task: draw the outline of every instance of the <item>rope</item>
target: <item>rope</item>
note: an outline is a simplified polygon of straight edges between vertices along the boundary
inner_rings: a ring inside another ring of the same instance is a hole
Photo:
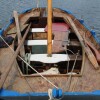
[[[33,70],[44,79],[53,86],[58,89],[60,89],[55,85],[49,80],[40,73],[29,64],[22,58],[18,55],[19,58],[25,63]],[[9,45],[2,37],[3,36],[0,36],[1,38],[5,43],[11,50],[14,54],[14,51]]]
[[[75,66],[77,59],[79,52],[78,50],[78,52],[75,59],[71,72],[70,76],[69,77],[69,83],[68,81],[69,85],[67,83],[67,89],[68,91],[71,83],[72,73],[75,67]]]
[[[74,56],[76,54],[71,50],[66,48],[66,45],[64,45],[65,51],[67,55],[69,53],[67,51],[71,52]],[[70,41],[67,40],[55,40],[55,41],[68,42]],[[67,72],[68,74],[69,66],[69,62],[68,60],[67,67]]]
[[[69,61],[68,59],[67,68],[67,72],[68,74],[69,66]],[[66,54],[68,54],[66,46],[65,45],[65,50]]]
[[[1,38],[10,49],[12,50],[10,51],[13,51],[14,54],[14,50],[7,44],[9,43],[6,43],[6,42],[0,35]],[[25,77],[24,78],[25,80],[28,85],[32,91],[33,93],[33,89],[32,88]],[[19,71],[17,65],[16,67],[17,69],[20,75],[21,75]],[[17,63],[17,62],[16,61],[16,63]]]

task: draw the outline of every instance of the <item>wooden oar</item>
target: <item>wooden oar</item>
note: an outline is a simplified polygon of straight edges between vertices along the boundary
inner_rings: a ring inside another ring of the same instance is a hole
[[[30,24],[27,29],[21,41],[13,55],[11,60],[10,61],[6,66],[5,69],[6,67],[4,74],[1,74],[0,83],[0,88],[2,88],[5,81],[9,73],[12,68],[12,66],[15,60],[18,55],[18,52],[19,54],[21,47],[22,49],[22,46],[24,43],[26,37],[30,29],[31,24]]]
[[[18,15],[17,11],[14,11],[13,13],[15,20],[17,32],[18,42],[18,44],[20,44],[22,37],[20,27],[18,16]],[[24,46],[23,44],[20,50],[20,54],[22,58],[23,57],[25,56],[25,51]]]
[[[85,41],[84,40],[80,34],[77,28],[72,20],[69,16],[67,16],[63,18],[66,19],[68,21],[72,28],[75,32],[75,33],[77,36],[80,42],[88,57],[90,61],[94,67],[95,69],[99,69],[99,66],[97,61],[94,55],[91,50],[88,46],[89,45],[84,44]]]
[[[98,50],[90,43],[92,42],[86,41],[85,41],[88,45],[93,51],[95,54],[97,60],[100,65],[100,54]]]

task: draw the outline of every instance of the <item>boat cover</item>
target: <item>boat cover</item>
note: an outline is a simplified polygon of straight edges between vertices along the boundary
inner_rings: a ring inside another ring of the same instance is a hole
[[[68,31],[69,27],[66,23],[52,23],[52,31],[54,32],[55,31],[64,32]],[[47,33],[48,27],[47,29],[48,25],[47,27],[46,25],[45,30]]]

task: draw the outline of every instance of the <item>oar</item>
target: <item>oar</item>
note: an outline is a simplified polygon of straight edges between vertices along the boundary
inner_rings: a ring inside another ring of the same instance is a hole
[[[13,55],[11,60],[10,61],[6,66],[5,69],[6,67],[4,74],[1,74],[0,83],[0,88],[2,88],[5,81],[9,73],[12,68],[12,66],[15,60],[18,55],[18,52],[19,54],[21,47],[22,49],[22,46],[24,43],[26,37],[30,29],[31,24],[30,24],[27,29],[21,41]]]
[[[69,16],[67,16],[63,18],[66,19],[68,21],[72,28],[75,32],[75,33],[77,36],[80,42],[88,57],[90,61],[94,67],[95,69],[99,69],[99,66],[97,61],[94,55],[91,50],[88,46],[89,45],[84,44],[84,40],[80,34],[77,28],[72,20]]]
[[[88,45],[93,51],[95,54],[97,60],[100,65],[100,54],[98,50],[88,41],[87,40],[85,41]]]
[[[14,11],[13,13],[15,20],[17,32],[18,42],[19,45],[22,38],[20,27],[18,16],[18,15],[17,11]],[[20,54],[22,58],[23,57],[25,56],[25,51],[24,46],[23,44],[20,50]]]

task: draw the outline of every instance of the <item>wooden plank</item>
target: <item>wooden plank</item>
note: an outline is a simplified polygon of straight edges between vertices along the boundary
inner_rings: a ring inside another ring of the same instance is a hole
[[[76,59],[76,55],[73,55],[69,54],[70,61],[71,60],[75,60]],[[82,60],[82,55],[79,55],[77,58],[77,60]]]
[[[30,29],[31,24],[30,24],[27,29],[21,41],[14,54],[11,60],[7,65],[8,66],[4,68],[6,68],[4,73],[1,75],[0,84],[0,88],[2,88],[5,81],[10,71],[15,60],[18,55],[18,53],[19,53],[21,48],[24,43],[26,37]]]
[[[46,39],[47,41],[47,33],[33,33],[35,34],[31,34],[33,35],[33,39]]]
[[[47,40],[26,40],[25,43],[25,45],[32,46],[33,46],[37,45],[35,46],[40,45],[38,46],[43,45],[41,46],[46,45],[47,45]],[[52,42],[53,44],[53,39]]]
[[[63,18],[67,21],[68,21],[72,28],[75,32],[75,33],[77,36],[79,40],[87,55],[90,61],[95,69],[99,69],[99,66],[97,61],[94,55],[88,46],[89,45],[84,44],[84,40],[80,34],[77,28],[72,20],[69,16],[67,16]]]
[[[94,47],[92,43],[86,40],[85,41],[88,45],[94,52],[97,60],[100,65],[100,54],[98,50]]]
[[[78,47],[82,45],[79,44],[81,43],[76,40],[71,40],[68,44],[68,41],[64,40],[66,41],[60,40],[58,41],[62,41],[62,45],[70,46],[74,47],[74,46]]]
[[[73,92],[75,89],[79,79],[79,77],[72,77],[71,83],[69,88],[70,89],[68,90]]]
[[[14,15],[16,26],[18,39],[18,44],[20,44],[22,38],[21,33],[19,22],[18,15],[17,11],[14,11],[13,13]],[[20,54],[22,58],[23,57],[25,56],[25,51],[24,46],[23,44],[20,50]]]
[[[37,32],[44,33],[45,32],[45,28],[33,28],[32,27],[31,32],[39,33]]]
[[[47,74],[49,75],[44,75],[42,76],[49,77],[69,77],[71,75],[65,74]],[[27,77],[40,77],[40,75],[36,74],[24,75],[26,74],[22,75],[24,74],[21,74],[22,76]],[[77,74],[73,75],[71,76],[73,77],[81,77],[83,75]],[[22,73],[21,70],[20,73]]]
[[[8,30],[7,34],[12,34],[17,32],[16,27],[13,27],[9,32]],[[23,25],[20,25],[20,28],[21,32],[29,25],[27,24]]]

